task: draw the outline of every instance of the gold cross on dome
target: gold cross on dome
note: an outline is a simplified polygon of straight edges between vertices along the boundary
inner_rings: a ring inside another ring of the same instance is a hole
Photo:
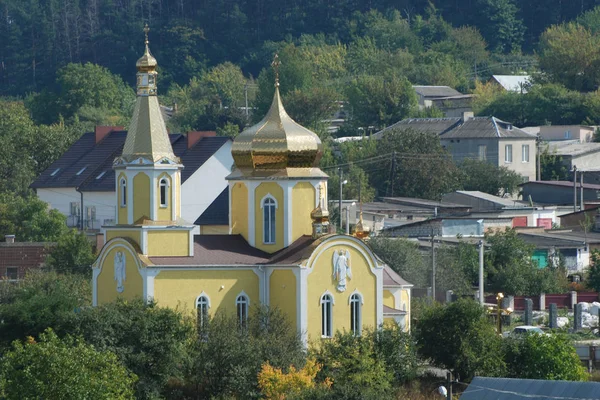
[[[279,60],[278,54],[275,54],[274,58],[271,64],[275,72],[275,86],[279,86],[279,68],[281,64],[281,63]]]
[[[148,37],[148,33],[150,29],[147,23],[146,23],[144,28],[143,30],[145,34],[145,43],[148,44],[149,42]]]

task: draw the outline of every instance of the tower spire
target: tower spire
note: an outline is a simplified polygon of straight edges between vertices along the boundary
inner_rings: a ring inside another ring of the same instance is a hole
[[[281,63],[279,60],[278,54],[276,53],[272,62],[271,65],[274,70],[275,74],[275,87],[279,87],[279,68],[281,64]]]

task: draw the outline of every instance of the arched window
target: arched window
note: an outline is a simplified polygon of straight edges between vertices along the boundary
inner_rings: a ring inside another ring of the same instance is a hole
[[[248,316],[248,309],[249,301],[247,297],[243,294],[242,294],[237,297],[236,302],[237,313],[237,317],[241,327],[245,327],[247,322]]]
[[[196,299],[197,317],[197,324],[198,328],[204,328],[208,320],[208,311],[210,307],[210,300],[206,295],[202,294]]]
[[[328,338],[332,337],[332,311],[333,299],[330,294],[326,294],[321,297],[322,320],[322,338]]]
[[[275,244],[275,221],[276,211],[277,205],[275,199],[268,197],[263,200],[262,206],[263,210],[263,244]]]
[[[122,177],[120,181],[121,195],[121,207],[126,207],[127,203],[127,187],[126,180],[123,178]]]
[[[362,317],[361,312],[362,300],[359,294],[353,293],[350,298],[350,320],[351,318],[350,324],[352,333],[356,336],[360,336],[362,329]]]
[[[168,188],[168,182],[166,178],[162,178],[160,181],[160,206],[163,207],[167,207],[168,202],[167,198]]]

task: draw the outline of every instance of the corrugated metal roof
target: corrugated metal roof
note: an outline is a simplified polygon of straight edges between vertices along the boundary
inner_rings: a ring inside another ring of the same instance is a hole
[[[475,117],[467,120],[441,135],[441,139],[452,139],[456,138],[460,139],[473,138],[525,138],[535,140],[536,136],[528,133],[520,129],[515,127],[511,124],[493,117]]]
[[[413,87],[416,93],[424,97],[443,97],[460,96],[463,94],[448,86],[432,86],[418,85],[414,85]]]
[[[372,135],[375,138],[380,138],[387,132],[393,130],[411,129],[423,133],[432,133],[440,135],[448,131],[457,125],[458,125],[461,119],[456,117],[454,118],[415,118],[405,119],[394,124]]]
[[[511,91],[522,93],[527,93],[528,86],[529,86],[532,78],[528,75],[493,75],[492,78],[506,90]]]
[[[533,185],[556,186],[573,188],[574,185],[572,181],[530,181],[518,185],[523,187]],[[600,190],[600,185],[587,183],[583,182],[583,188],[585,189]],[[578,182],[575,186],[579,189],[582,185]]]
[[[592,382],[583,382],[561,381],[497,378],[475,377],[460,398],[462,400],[546,400],[550,399],[563,400],[596,400],[600,399],[600,383]]]
[[[471,191],[457,190],[456,193],[458,193],[475,198],[491,202],[507,207],[520,207],[529,206],[528,202],[522,202],[496,196],[486,193],[479,191]]]
[[[569,156],[574,157],[583,155],[591,153],[600,152],[600,143],[581,143],[578,141],[559,141],[548,143],[549,148],[550,152],[560,156]]]

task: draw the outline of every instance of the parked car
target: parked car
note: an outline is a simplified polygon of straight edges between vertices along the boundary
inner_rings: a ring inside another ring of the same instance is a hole
[[[522,325],[523,326],[518,326],[513,329],[513,330],[508,332],[504,332],[503,335],[505,337],[517,337],[524,334],[530,334],[532,333],[545,335],[546,333],[540,328],[536,326]]]

